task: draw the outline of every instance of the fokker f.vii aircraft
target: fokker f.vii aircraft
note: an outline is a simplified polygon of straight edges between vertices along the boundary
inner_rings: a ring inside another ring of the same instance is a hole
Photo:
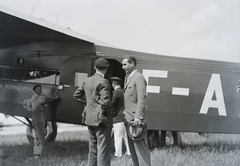
[[[110,64],[110,68],[106,76],[107,79],[113,76],[118,76],[124,80],[125,74],[122,68],[121,61],[127,55],[134,55],[138,60],[138,69],[144,76],[147,82],[147,92],[148,98],[147,107],[148,129],[155,130],[197,132],[230,133],[240,133],[240,93],[236,92],[240,77],[240,64],[220,61],[194,59],[160,55],[156,55],[114,48],[94,39],[88,37],[74,32],[67,28],[63,28],[57,25],[49,23],[41,19],[34,18],[30,16],[15,12],[0,6],[0,112],[8,115],[25,117],[31,125],[31,113],[24,109],[22,105],[23,101],[32,96],[32,87],[36,84],[43,84],[43,93],[47,94],[51,88],[58,89],[59,96],[59,100],[46,106],[47,110],[45,112],[49,122],[50,130],[54,131],[54,135],[46,135],[46,139],[50,140],[54,140],[57,134],[55,122],[62,122],[76,124],[81,124],[81,115],[83,108],[79,103],[74,100],[72,96],[77,87],[81,85],[86,77],[91,76],[94,72],[93,64],[94,60],[100,57],[106,58]]]

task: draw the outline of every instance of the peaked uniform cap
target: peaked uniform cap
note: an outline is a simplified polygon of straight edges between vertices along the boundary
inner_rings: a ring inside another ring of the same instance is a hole
[[[98,68],[103,68],[101,69],[108,68],[110,66],[108,62],[105,58],[98,58],[100,59],[96,59],[95,62],[95,67]]]
[[[117,81],[122,82],[122,79],[118,77],[111,77],[111,81]]]

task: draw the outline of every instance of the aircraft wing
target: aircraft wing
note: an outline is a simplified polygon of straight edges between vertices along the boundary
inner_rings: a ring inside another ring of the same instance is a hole
[[[73,31],[69,28],[65,28],[56,24],[51,23],[41,18],[36,18],[30,15],[24,14],[10,9],[2,6],[0,6],[0,49],[12,47],[24,44],[36,42],[81,42],[87,42],[107,46],[108,44],[98,40],[82,34]]]

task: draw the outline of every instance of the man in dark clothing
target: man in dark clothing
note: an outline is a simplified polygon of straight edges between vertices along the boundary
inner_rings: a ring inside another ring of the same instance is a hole
[[[112,83],[112,87],[114,88],[111,106],[113,110],[113,118],[114,116],[113,123],[114,140],[115,150],[115,158],[122,157],[122,141],[124,140],[126,148],[126,155],[130,155],[130,151],[129,149],[127,135],[124,123],[124,113],[123,115],[124,107],[124,92],[122,88],[121,89],[121,84],[122,80],[120,78],[116,77],[112,77],[111,79]]]
[[[111,140],[112,120],[112,112],[110,106],[111,102],[110,87],[108,80],[105,79],[104,76],[106,74],[109,64],[107,60],[103,58],[100,58],[95,61],[95,67],[96,73],[92,76],[87,78],[83,84],[83,85],[78,88],[75,92],[73,96],[76,100],[80,102],[85,106],[84,111],[82,115],[83,119],[83,123],[88,126],[89,140],[89,149],[88,162],[88,166],[110,166],[110,144]]]

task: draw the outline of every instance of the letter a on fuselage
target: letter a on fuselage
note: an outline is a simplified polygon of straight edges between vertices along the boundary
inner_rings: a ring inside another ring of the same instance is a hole
[[[218,111],[219,115],[224,116],[226,116],[226,110],[223,93],[221,81],[220,76],[220,74],[212,74],[207,90],[205,94],[205,95],[200,111],[201,114],[207,114],[210,107],[213,108],[218,108]],[[214,94],[215,92],[216,100],[212,100]]]

